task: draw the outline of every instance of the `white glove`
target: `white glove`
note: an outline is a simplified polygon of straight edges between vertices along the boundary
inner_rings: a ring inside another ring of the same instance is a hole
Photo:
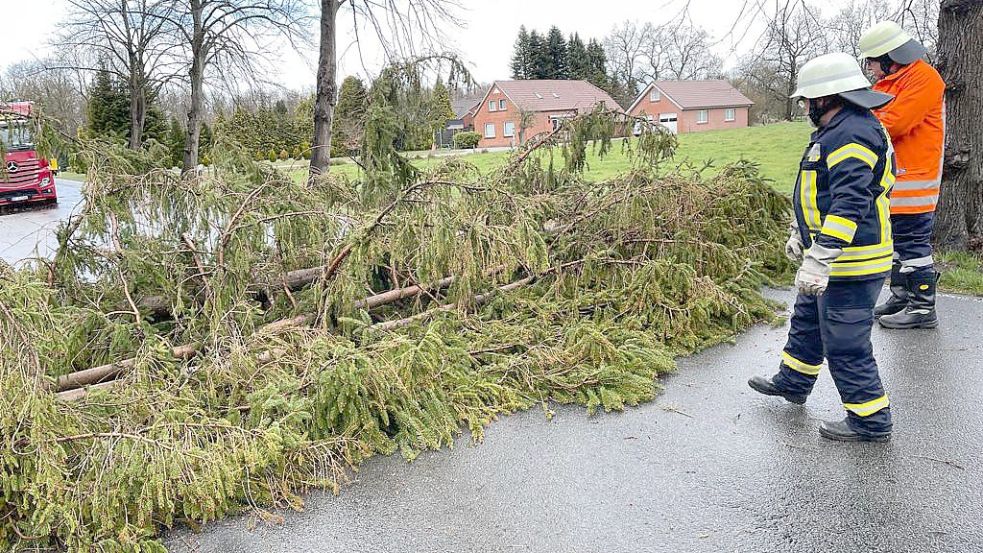
[[[805,254],[800,267],[796,275],[795,284],[800,294],[807,295],[822,295],[828,286],[832,263],[844,252],[840,249],[827,248],[814,243]]]
[[[796,222],[794,220],[790,225],[790,235],[785,247],[785,254],[790,261],[797,262],[801,262],[803,255],[804,245],[801,239]]]

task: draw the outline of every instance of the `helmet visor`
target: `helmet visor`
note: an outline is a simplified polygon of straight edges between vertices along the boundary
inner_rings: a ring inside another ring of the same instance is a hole
[[[844,92],[837,94],[842,98],[858,106],[869,109],[876,109],[884,106],[894,99],[892,95],[875,91],[867,88]]]
[[[891,60],[901,65],[907,65],[912,63],[927,56],[927,49],[917,41],[913,39],[887,53]]]

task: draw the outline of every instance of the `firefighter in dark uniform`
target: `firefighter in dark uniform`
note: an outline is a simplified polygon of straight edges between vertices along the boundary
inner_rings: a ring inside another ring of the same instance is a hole
[[[847,54],[837,53],[818,57],[803,66],[794,98],[800,98],[815,129],[802,160],[793,198],[795,221],[785,252],[801,264],[796,276],[797,295],[788,338],[778,373],[770,378],[755,376],[748,381],[751,388],[765,395],[779,396],[799,405],[806,402],[825,359],[846,411],[846,419],[820,424],[819,431],[824,438],[845,441],[888,441],[892,428],[889,401],[881,383],[870,338],[877,298],[892,267],[893,247],[890,214],[890,192],[895,180],[893,148],[886,132],[871,110],[887,104],[893,97],[872,90],[857,61]]]

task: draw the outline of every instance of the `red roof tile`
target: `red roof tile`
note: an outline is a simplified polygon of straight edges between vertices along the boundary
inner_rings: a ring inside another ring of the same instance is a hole
[[[726,80],[690,80],[688,81],[655,81],[654,85],[684,110],[750,106],[754,103],[743,95]],[[645,88],[632,107],[648,94],[651,86]]]
[[[553,111],[590,111],[596,105],[603,102],[609,109],[623,111],[614,99],[607,93],[589,82],[580,80],[513,80],[509,81],[495,81],[492,90],[497,87],[514,103],[522,110],[534,112]]]

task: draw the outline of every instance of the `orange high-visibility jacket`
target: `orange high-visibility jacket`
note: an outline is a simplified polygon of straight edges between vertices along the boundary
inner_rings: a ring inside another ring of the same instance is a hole
[[[945,83],[937,71],[925,61],[919,60],[876,82],[873,89],[894,95],[895,99],[884,107],[874,111],[890,135],[894,146],[896,158],[897,180],[891,195],[891,214],[918,214],[933,212],[938,202],[942,171],[942,165],[945,136],[945,114],[944,101]]]

